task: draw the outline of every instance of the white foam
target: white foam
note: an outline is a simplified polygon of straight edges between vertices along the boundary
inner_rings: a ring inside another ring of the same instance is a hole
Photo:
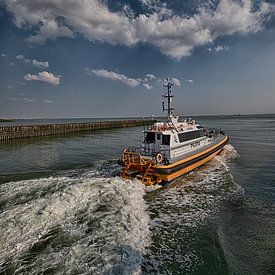
[[[88,171],[72,176],[61,176],[7,183],[0,186],[0,203],[2,210],[0,217],[0,266],[5,262],[11,262],[17,271],[22,273],[35,274],[51,267],[56,267],[60,274],[69,273],[94,274],[102,273],[131,274],[139,273],[143,255],[151,241],[149,226],[153,228],[153,235],[158,235],[158,239],[161,255],[155,252],[155,256],[159,259],[157,264],[161,265],[162,256],[167,260],[173,253],[174,246],[168,246],[167,242],[177,242],[170,234],[171,228],[184,231],[184,228],[195,229],[202,225],[218,211],[220,203],[236,192],[240,188],[234,181],[229,171],[228,164],[230,160],[238,157],[236,150],[230,145],[226,145],[222,153],[206,165],[188,176],[178,180],[173,186],[159,190],[147,197],[150,212],[153,219],[151,222],[147,210],[147,205],[143,198],[145,192],[152,188],[144,187],[138,180],[123,180],[117,177],[107,177],[113,173],[115,168],[110,169],[106,162],[100,163]],[[195,252],[189,251],[183,255],[178,255],[178,261],[191,271],[194,263],[200,262]],[[31,252],[31,248],[45,240],[49,240],[37,253]],[[29,256],[32,260],[25,261]]]
[[[143,186],[137,181],[124,181],[117,177],[113,178],[96,178],[85,175],[77,178],[63,177],[56,177],[7,183],[1,186],[1,192],[6,203],[5,209],[0,215],[0,254],[2,258],[1,262],[11,260],[17,269],[22,268],[22,259],[34,244],[41,242],[50,231],[55,228],[65,234],[67,239],[72,239],[71,243],[67,246],[62,247],[62,241],[60,248],[55,251],[51,244],[46,247],[46,251],[35,256],[31,263],[32,268],[29,274],[35,274],[40,270],[45,270],[49,267],[64,263],[62,273],[91,273],[108,272],[112,270],[120,269],[130,274],[139,271],[143,253],[150,242],[149,225],[149,217],[146,211],[146,205],[143,197],[144,193]],[[33,199],[29,198],[29,194],[33,194]]]
[[[219,210],[221,203],[228,200],[236,194],[241,194],[240,190],[241,188],[234,180],[229,169],[229,161],[239,156],[236,151],[231,145],[227,145],[221,154],[208,163],[187,176],[181,178],[166,188],[161,189],[150,195],[149,211],[153,212],[152,229],[153,239],[159,239],[156,245],[154,256],[159,259],[156,263],[153,259],[146,260],[152,263],[147,266],[155,265],[153,269],[148,271],[153,273],[165,270],[164,264],[168,265],[172,264],[176,261],[169,255],[177,255],[177,262],[181,263],[182,270],[188,272],[196,269],[196,265],[200,265],[200,258],[196,251],[189,250],[181,249],[185,246],[190,247],[190,240],[196,236],[194,232],[205,225],[208,221],[214,217]]]
[[[236,159],[240,157],[238,153],[234,147],[230,144],[228,144],[224,146],[222,151],[220,155],[222,157],[228,162],[232,160]]]

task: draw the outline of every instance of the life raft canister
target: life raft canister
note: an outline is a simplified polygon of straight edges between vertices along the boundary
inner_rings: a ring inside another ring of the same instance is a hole
[[[156,155],[156,159],[157,163],[161,163],[163,160],[164,159],[162,154],[161,153],[157,153]]]

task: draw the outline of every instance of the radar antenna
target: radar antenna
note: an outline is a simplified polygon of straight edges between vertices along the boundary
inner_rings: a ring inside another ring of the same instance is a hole
[[[172,86],[174,85],[172,81],[171,82],[169,78],[168,77],[163,85],[166,89],[167,87],[167,91],[164,95],[163,93],[162,98],[163,98],[162,103],[163,111],[167,111],[167,116],[168,122],[173,122],[174,114],[174,107],[172,105],[172,98],[175,96],[172,93]],[[165,104],[164,99],[166,99],[167,97],[167,108],[165,108]]]

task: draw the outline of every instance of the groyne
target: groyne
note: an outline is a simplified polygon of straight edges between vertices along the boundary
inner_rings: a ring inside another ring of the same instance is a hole
[[[151,125],[156,121],[152,120],[140,120],[129,120],[107,121],[103,121],[84,123],[74,123],[58,124],[36,125],[31,125],[9,126],[0,126],[0,141],[5,141],[13,139],[33,138],[38,137],[50,136],[57,135],[63,135],[63,134],[80,132],[97,130],[104,129],[121,128],[130,127]]]

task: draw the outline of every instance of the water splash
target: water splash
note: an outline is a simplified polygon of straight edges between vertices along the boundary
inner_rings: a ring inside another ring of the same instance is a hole
[[[215,156],[217,157],[215,158],[220,157],[227,163],[231,162],[230,161],[238,159],[240,156],[236,150],[231,144],[226,144],[228,145],[225,145],[221,153],[219,154],[221,155]]]
[[[136,180],[123,180],[117,177],[118,168],[114,161],[102,161],[93,163],[89,169],[71,171],[52,177],[8,183],[0,185],[0,206],[1,210],[0,219],[0,272],[33,274],[42,273],[73,274],[77,273],[86,274],[136,274],[142,271],[147,274],[165,271],[168,266],[176,261],[180,264],[182,272],[193,270],[198,266],[202,264],[202,260],[190,243],[196,239],[194,233],[219,210],[219,204],[240,192],[240,188],[234,181],[229,171],[228,163],[239,155],[232,146],[226,145],[222,153],[202,168],[186,177],[178,180],[169,187],[145,194],[149,190]]]
[[[139,271],[143,253],[150,242],[149,225],[149,217],[146,211],[146,205],[143,199],[144,191],[142,185],[136,181],[124,181],[117,177],[110,178],[102,177],[94,177],[94,171],[89,171],[80,176],[68,177],[55,177],[8,183],[0,186],[1,202],[3,211],[0,215],[0,226],[1,230],[0,241],[0,271],[34,274],[46,272],[54,272],[58,274],[91,274],[106,273],[133,274]]]
[[[177,266],[176,270],[184,273],[194,271],[203,264],[203,260],[198,253],[196,246],[198,231],[218,213],[223,202],[233,199],[243,199],[243,190],[234,180],[230,172],[228,164],[234,159],[238,157],[236,150],[231,145],[227,145],[219,156],[216,156],[212,161],[195,171],[186,176],[179,179],[165,188],[156,191],[147,195],[147,198],[151,220],[152,244],[143,265],[144,273],[148,274],[155,273],[162,273],[168,270],[173,270],[173,266]]]

